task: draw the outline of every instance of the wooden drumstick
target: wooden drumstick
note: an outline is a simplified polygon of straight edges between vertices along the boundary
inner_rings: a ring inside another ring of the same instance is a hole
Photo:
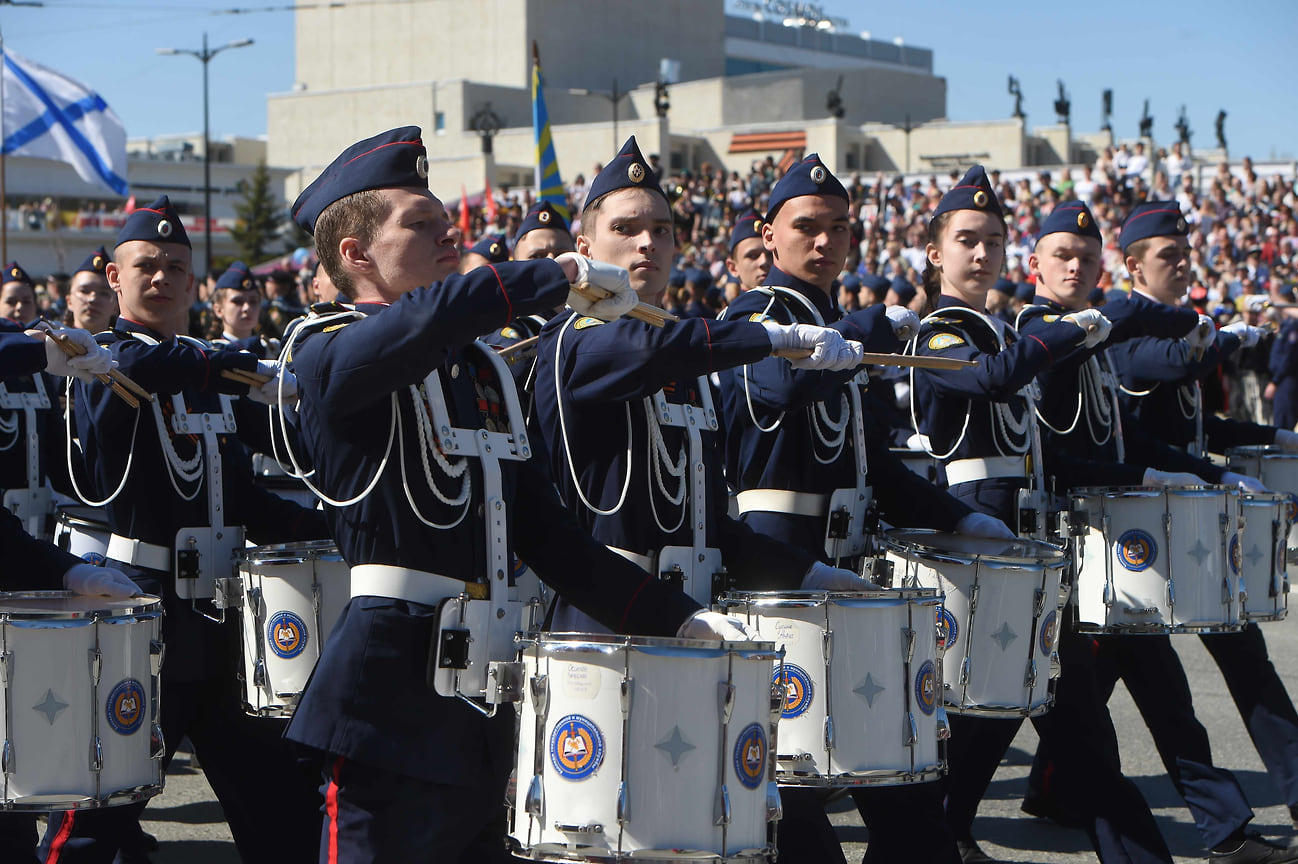
[[[273,380],[273,376],[267,376],[247,370],[237,369],[228,369],[220,371],[221,377],[247,385],[251,387],[261,387]]]
[[[497,353],[501,356],[509,356],[524,352],[535,347],[539,341],[539,335],[526,338],[510,345],[498,349]]]
[[[135,394],[152,403],[154,397],[123,373],[113,368],[109,373],[99,373],[95,377],[103,383],[108,384],[111,390],[133,408],[139,408],[139,402]],[[84,356],[88,351],[84,347],[70,340],[67,336],[56,331],[46,322],[40,322],[42,330],[70,357]]]
[[[678,317],[664,309],[640,302],[625,316],[637,319],[656,327],[662,327],[668,321],[679,321]],[[596,302],[612,296],[611,292],[588,283],[581,283],[571,286],[573,290],[585,298]]]
[[[977,366],[977,361],[919,355],[907,355],[883,353],[867,353],[862,354],[860,365],[874,365],[938,369],[950,371]],[[812,355],[812,349],[794,348],[774,351],[773,356],[789,359],[804,359]]]

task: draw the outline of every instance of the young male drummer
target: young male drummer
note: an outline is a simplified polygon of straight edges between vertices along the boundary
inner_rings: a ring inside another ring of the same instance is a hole
[[[985,298],[1003,268],[1005,225],[999,201],[982,167],[976,166],[942,198],[930,221],[925,286],[937,308],[924,322],[916,342],[918,353],[977,361],[977,365],[951,373],[916,369],[912,391],[918,432],[927,439],[927,448],[941,459],[953,494],[974,507],[1018,523],[1021,533],[1043,537],[1047,512],[1041,469],[1041,448],[1036,433],[1031,384],[1038,373],[1081,349],[1100,344],[1110,331],[1108,321],[1095,310],[1066,314],[1044,323],[1035,335],[1019,338],[1013,328],[985,315]],[[1060,758],[1074,759],[1076,779],[1067,790],[1101,860],[1168,862],[1172,859],[1137,788],[1119,773],[1116,744],[1099,731],[1111,725],[1095,684],[1087,642],[1065,624],[1058,649],[1062,669],[1052,710],[1032,720],[1040,735],[1062,742]],[[977,804],[1022,721],[953,716],[949,760],[947,819],[965,862],[989,861],[970,834]]]
[[[745,292],[765,283],[771,267],[771,254],[762,241],[762,216],[751,208],[737,217],[731,231],[726,266],[728,273],[740,282],[740,292]]]
[[[427,156],[417,127],[403,127],[357,142],[342,153],[299,197],[293,208],[297,224],[314,233],[323,264],[340,292],[356,304],[354,313],[307,320],[293,348],[303,443],[341,553],[352,568],[352,598],[327,644],[288,730],[289,738],[324,753],[325,822],[319,845],[320,862],[415,861],[506,862],[499,808],[513,763],[514,713],[506,706],[491,719],[461,701],[437,694],[428,680],[438,603],[447,597],[484,593],[489,580],[507,575],[492,563],[514,552],[583,610],[615,631],[701,638],[743,638],[743,631],[592,540],[562,507],[543,468],[532,461],[493,462],[443,452],[423,425],[430,399],[446,407],[449,422],[474,430],[498,429],[501,420],[487,391],[507,397],[512,384],[473,343],[473,335],[498,329],[514,317],[548,310],[567,300],[585,315],[615,318],[636,303],[624,270],[572,258],[488,265],[460,277],[457,231],[427,184]],[[596,304],[569,294],[569,284],[581,278],[613,294]],[[501,496],[487,502],[483,484],[499,479]],[[504,548],[487,550],[487,536],[500,540]]]
[[[872,489],[881,515],[893,524],[961,531],[982,536],[1014,536],[1002,522],[969,509],[907,469],[872,431],[862,408],[861,382],[855,369],[836,372],[794,369],[785,360],[771,358],[720,373],[729,484],[737,490],[741,520],[756,532],[784,540],[828,561],[855,562],[865,550],[866,509]],[[761,232],[774,261],[765,284],[741,295],[727,310],[726,320],[827,325],[864,344],[867,351],[898,352],[916,324],[914,314],[904,308],[875,305],[843,317],[834,301],[832,284],[843,268],[851,243],[846,189],[814,154],[793,166],[773,189]],[[924,783],[909,787],[858,790],[853,796],[870,831],[870,861],[956,861],[956,850],[942,818],[940,783]],[[841,531],[830,523],[846,486],[850,489],[848,503],[859,505]]]
[[[1119,676],[1123,677],[1151,731],[1170,778],[1190,808],[1213,861],[1289,861],[1281,851],[1243,833],[1252,813],[1233,774],[1213,765],[1206,731],[1196,718],[1184,670],[1168,636],[1096,636],[1096,678],[1101,696],[1108,699]],[[1063,492],[1073,486],[1142,485],[1193,485],[1208,481],[1235,484],[1245,479],[1151,438],[1138,429],[1128,437],[1118,416],[1117,391],[1102,347],[1076,352],[1038,376],[1042,392],[1038,413],[1045,427],[1046,470]],[[1087,307],[1087,295],[1098,279],[1102,240],[1089,209],[1079,202],[1060,204],[1044,222],[1028,264],[1036,277],[1037,304],[1023,308],[1018,321],[1020,332],[1028,337],[1046,327],[1050,318]],[[1104,311],[1114,325],[1107,346],[1143,338],[1171,341],[1190,335],[1203,342],[1196,312],[1156,303],[1138,293],[1106,304]],[[1038,758],[1052,791],[1075,781],[1057,754],[1059,749],[1074,746],[1069,740],[1043,738]],[[1038,810],[1045,793],[1025,806]],[[1190,474],[1157,472],[1147,464]]]
[[[118,236],[114,259],[105,272],[122,308],[114,331],[102,335],[122,371],[156,397],[132,409],[100,381],[79,382],[75,394],[74,421],[92,474],[91,493],[109,499],[106,519],[113,533],[107,557],[148,592],[163,597],[166,660],[161,671],[160,724],[164,742],[164,769],[182,738],[189,737],[228,820],[242,859],[258,861],[298,861],[319,830],[318,804],[289,747],[281,738],[282,723],[244,716],[234,671],[238,660],[239,628],[233,615],[223,623],[210,620],[179,596],[178,534],[184,529],[246,525],[250,540],[271,543],[321,535],[323,517],[252,486],[248,453],[231,433],[219,437],[222,485],[221,513],[211,513],[208,472],[216,466],[201,440],[176,429],[174,393],[187,413],[225,414],[222,394],[246,394],[250,388],[221,376],[224,370],[259,368],[256,358],[244,352],[205,350],[176,337],[185,330],[193,297],[192,250],[182,222],[166,196],[131,213]],[[109,861],[145,806],[136,805],[52,814],[43,844],[48,861]],[[270,400],[276,381],[256,395]],[[150,734],[147,723],[137,734]]]

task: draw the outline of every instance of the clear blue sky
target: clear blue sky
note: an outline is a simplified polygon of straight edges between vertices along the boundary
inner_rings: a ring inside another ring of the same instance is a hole
[[[948,113],[954,121],[1008,117],[1013,107],[1005,82],[1011,73],[1022,81],[1029,124],[1052,124],[1057,77],[1063,79],[1071,95],[1074,130],[1089,131],[1099,128],[1101,90],[1115,89],[1115,132],[1135,136],[1143,100],[1149,97],[1158,141],[1170,144],[1181,103],[1187,105],[1195,146],[1214,146],[1213,120],[1221,107],[1229,112],[1226,129],[1232,155],[1259,158],[1298,156],[1298,103],[1293,94],[1298,75],[1298,6],[1291,0],[1095,0],[1087,5],[989,0],[970,12],[970,4],[949,0],[887,4],[845,0],[823,0],[826,12],[850,19],[852,31],[934,49],[936,73],[948,79]],[[0,31],[11,50],[64,72],[98,90],[123,120],[131,137],[202,130],[200,65],[194,58],[156,56],[156,47],[199,48],[205,30],[213,46],[248,37],[257,44],[222,54],[211,62],[212,134],[258,136],[266,132],[265,93],[289,91],[293,82],[294,28],[287,0],[47,0],[40,9],[0,5]],[[213,14],[233,8],[264,10],[242,14]],[[468,11],[474,0],[461,0]]]

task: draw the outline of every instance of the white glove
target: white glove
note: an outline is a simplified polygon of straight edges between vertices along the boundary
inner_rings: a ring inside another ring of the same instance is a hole
[[[87,331],[73,328],[59,330],[59,335],[68,337],[69,341],[84,348],[86,352],[83,356],[71,356],[65,353],[50,334],[45,334],[46,371],[53,375],[64,377],[74,377],[84,381],[93,381],[97,375],[106,374],[116,365],[111,353],[108,349],[98,345]]]
[[[1112,323],[1097,309],[1090,308],[1063,316],[1059,320],[1071,323],[1081,328],[1084,334],[1083,344],[1089,349],[1094,347],[1104,341],[1108,336],[1112,328]]]
[[[1183,486],[1203,486],[1209,484],[1199,476],[1191,473],[1181,472],[1167,472],[1151,468],[1147,468],[1142,479],[1142,485],[1158,487]]]
[[[1271,491],[1258,480],[1249,476],[1232,472],[1225,472],[1222,477],[1220,484],[1230,486],[1237,486],[1241,491],[1251,493],[1259,494]]]
[[[1250,325],[1243,321],[1237,321],[1221,328],[1222,332],[1230,333],[1241,339],[1242,347],[1249,348],[1254,347],[1265,332],[1264,328]]]
[[[1012,540],[1017,539],[1017,535],[1002,521],[987,514],[977,512],[973,512],[960,519],[955,526],[956,533],[977,537]]]
[[[135,583],[126,575],[115,569],[97,566],[87,563],[73,565],[64,575],[64,583],[66,588],[76,594],[107,597],[114,599],[125,599],[133,597],[140,593]]]
[[[283,397],[286,404],[296,404],[297,386],[295,376],[287,370],[283,369],[278,361],[269,361],[259,360],[256,371],[259,375],[270,376],[270,380],[259,387],[250,387],[248,397],[254,401],[272,406],[279,402],[280,394],[280,379],[283,378]]]
[[[1215,326],[1212,318],[1200,313],[1198,325],[1185,338],[1190,347],[1197,350],[1206,349],[1215,340]]]
[[[899,341],[907,342],[916,335],[919,325],[919,319],[915,312],[905,306],[889,306],[885,313],[893,328],[894,334]]]
[[[833,567],[823,562],[816,561],[811,566],[804,577],[800,587],[804,590],[827,591],[857,591],[879,587],[873,582],[849,570]]]
[[[1281,448],[1287,451],[1298,451],[1298,433],[1289,430],[1277,429],[1273,441],[1273,445]]]
[[[762,323],[766,329],[772,344],[772,353],[788,350],[811,350],[811,356],[803,358],[790,358],[791,365],[795,368],[839,371],[853,368],[860,364],[864,349],[861,343],[844,339],[838,331],[820,326],[804,324],[785,325],[767,321]]]
[[[732,641],[753,641],[754,635],[742,621],[736,618],[719,613],[701,609],[685,621],[677,631],[677,637],[690,639]]]
[[[580,315],[611,321],[623,316],[638,304],[639,298],[631,288],[629,271],[618,266],[589,259],[575,252],[565,252],[555,258],[556,262],[571,261],[576,265],[578,276],[570,283],[577,286],[586,284],[609,292],[610,296],[601,300],[590,300],[574,291],[569,292],[567,305]]]

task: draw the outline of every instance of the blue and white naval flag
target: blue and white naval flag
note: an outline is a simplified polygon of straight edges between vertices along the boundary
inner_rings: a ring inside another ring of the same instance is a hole
[[[128,194],[125,128],[101,96],[77,81],[15,54],[6,47],[0,47],[3,58],[3,153],[54,160],[71,164],[85,182],[103,185],[120,196]]]

